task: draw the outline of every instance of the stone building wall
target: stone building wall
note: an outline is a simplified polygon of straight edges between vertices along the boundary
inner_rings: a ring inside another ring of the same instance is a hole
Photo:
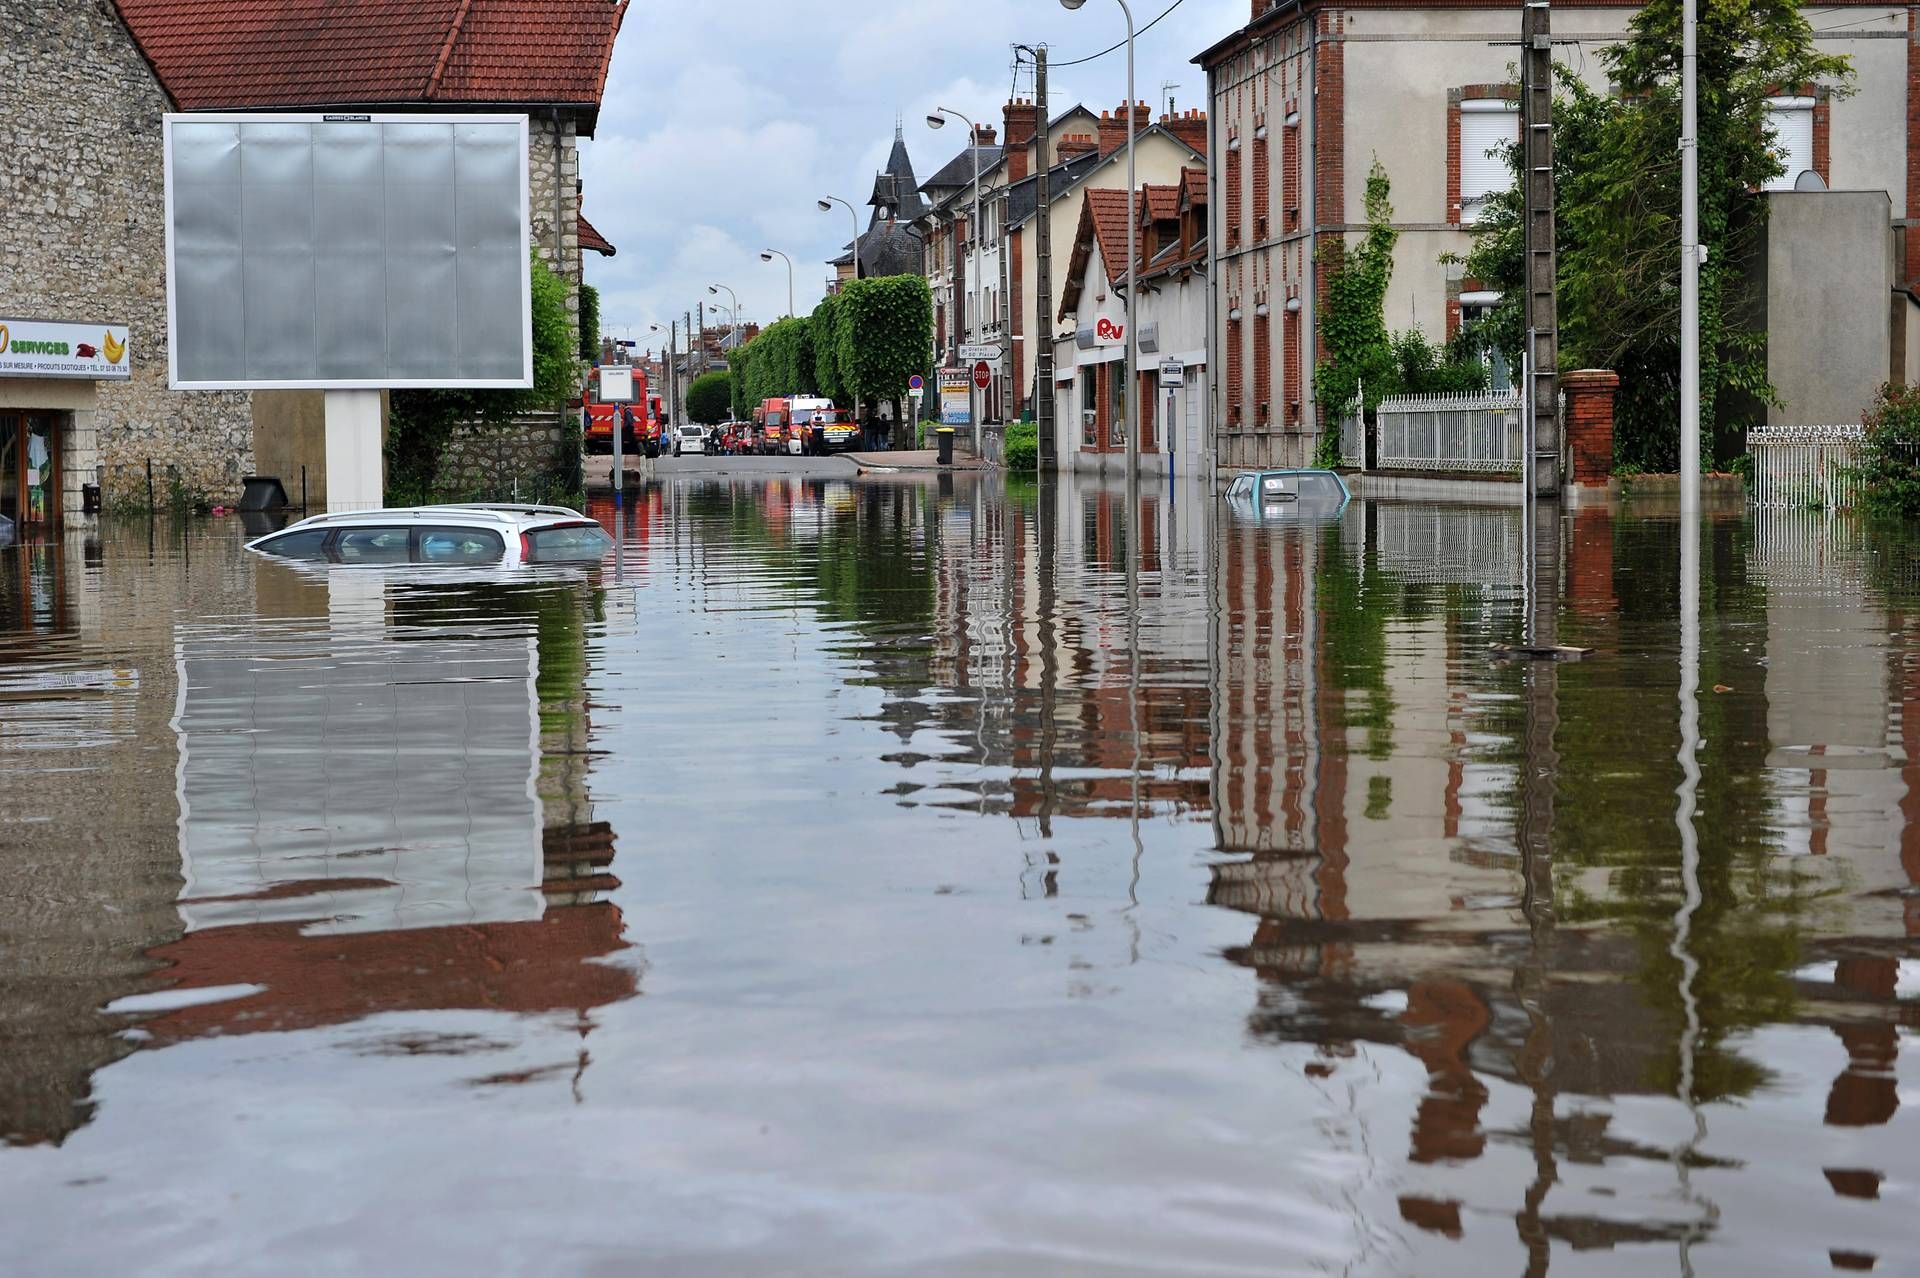
[[[517,492],[524,500],[544,486],[566,465],[567,434],[557,414],[529,415],[503,427],[470,426],[458,428],[444,449],[434,487],[446,499],[508,500]]]
[[[170,103],[108,0],[79,0],[67,6],[0,0],[0,101],[6,104],[7,140],[0,157],[0,314],[128,324],[133,375],[125,382],[100,382],[91,433],[72,431],[64,464],[76,481],[103,466],[108,500],[144,498],[146,461],[152,459],[162,497],[175,476],[185,490],[217,499],[238,497],[241,476],[252,470],[252,431],[247,395],[237,392],[173,392],[167,386],[161,115]]]
[[[576,335],[582,262],[578,238],[579,194],[579,163],[576,126],[572,120],[531,114],[529,124],[530,229],[533,246],[542,259],[560,275],[568,289],[567,315]],[[556,214],[559,220],[559,236],[555,235]]]

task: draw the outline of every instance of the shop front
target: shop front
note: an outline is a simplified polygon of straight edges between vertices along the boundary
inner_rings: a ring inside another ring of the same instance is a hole
[[[127,380],[131,363],[127,327],[109,323],[0,318],[0,521],[0,532],[53,525],[82,513],[97,464],[96,414],[99,382]]]

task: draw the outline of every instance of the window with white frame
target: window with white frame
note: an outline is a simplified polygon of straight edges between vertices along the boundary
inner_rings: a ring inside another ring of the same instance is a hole
[[[1512,178],[1504,150],[1505,145],[1517,142],[1519,137],[1518,103],[1497,99],[1476,99],[1460,103],[1460,223],[1470,225],[1479,219],[1488,196],[1504,191],[1511,186]]]
[[[1800,174],[1814,167],[1813,136],[1814,97],[1795,97],[1769,98],[1766,116],[1773,151],[1783,163],[1783,172],[1763,185],[1765,190],[1792,190]]]

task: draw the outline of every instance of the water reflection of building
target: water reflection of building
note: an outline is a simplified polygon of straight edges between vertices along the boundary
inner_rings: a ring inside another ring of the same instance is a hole
[[[58,605],[0,619],[0,832],[10,889],[0,895],[0,1017],[9,1045],[0,1056],[0,1140],[55,1143],[92,1118],[92,1075],[146,1041],[334,1023],[389,1009],[450,1007],[582,1012],[635,992],[633,964],[603,961],[627,947],[609,890],[614,837],[589,800],[583,618],[591,599],[584,582],[504,593],[441,581],[419,591],[360,577],[330,596],[329,583],[248,557],[225,530],[156,528],[150,562],[146,526],[102,529],[108,553],[98,556],[77,531],[27,567],[61,573],[33,593]],[[373,723],[359,743],[387,760],[316,745],[316,737]],[[128,1036],[129,1019],[103,1008],[169,1007],[138,1022],[149,1038]],[[266,988],[252,997],[193,1003],[231,986]],[[174,627],[177,615],[225,620]],[[399,801],[375,805],[381,786]]]
[[[1204,813],[1208,806],[1208,723],[1205,529],[1210,496],[1195,487],[1148,487],[1130,521],[1124,489],[1083,478],[1010,493],[1004,503],[976,486],[935,502],[933,650],[926,670],[931,685],[963,696],[934,712],[967,763],[1007,769],[1007,780],[984,798],[984,806],[1024,819],[1078,816],[1120,818],[1153,813]],[[1131,600],[1126,557],[1136,540],[1141,552]]]
[[[246,610],[232,555],[202,545],[183,555],[177,530],[162,523],[152,544],[170,568],[156,575],[149,561],[145,526],[134,543],[102,553],[103,531],[76,526],[0,553],[0,854],[8,879],[0,897],[0,1024],[0,1139],[13,1144],[59,1143],[93,1116],[92,1075],[133,1049],[101,1007],[138,989],[153,965],[145,950],[178,935],[176,820],[171,750],[157,756],[153,743],[172,740],[167,727],[175,702],[170,633],[173,603],[189,598],[213,612]]]
[[[160,1042],[205,1033],[307,1028],[391,1010],[464,1007],[584,1011],[635,992],[632,969],[593,962],[624,948],[618,909],[606,900],[614,837],[586,799],[587,734],[582,617],[567,615],[582,602],[566,587],[521,593],[507,587],[421,588],[338,572],[329,577],[326,625],[182,627],[177,637],[180,695],[177,715],[183,938],[156,950],[184,1003],[203,986],[259,985],[257,993],[168,1010],[144,1025]]]

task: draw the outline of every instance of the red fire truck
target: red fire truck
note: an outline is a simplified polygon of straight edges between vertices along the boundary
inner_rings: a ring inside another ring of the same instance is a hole
[[[791,423],[789,402],[786,397],[767,398],[752,411],[753,426],[753,451],[764,454],[778,454],[785,452],[787,435]]]
[[[634,400],[630,405],[602,402],[599,397],[600,371],[597,365],[591,370],[582,395],[585,435],[585,451],[607,453],[612,451],[614,423],[621,419],[621,408],[630,406],[633,411],[633,427],[622,436],[623,451],[658,455],[664,424],[663,397],[650,392],[645,368],[635,365],[633,369]]]

